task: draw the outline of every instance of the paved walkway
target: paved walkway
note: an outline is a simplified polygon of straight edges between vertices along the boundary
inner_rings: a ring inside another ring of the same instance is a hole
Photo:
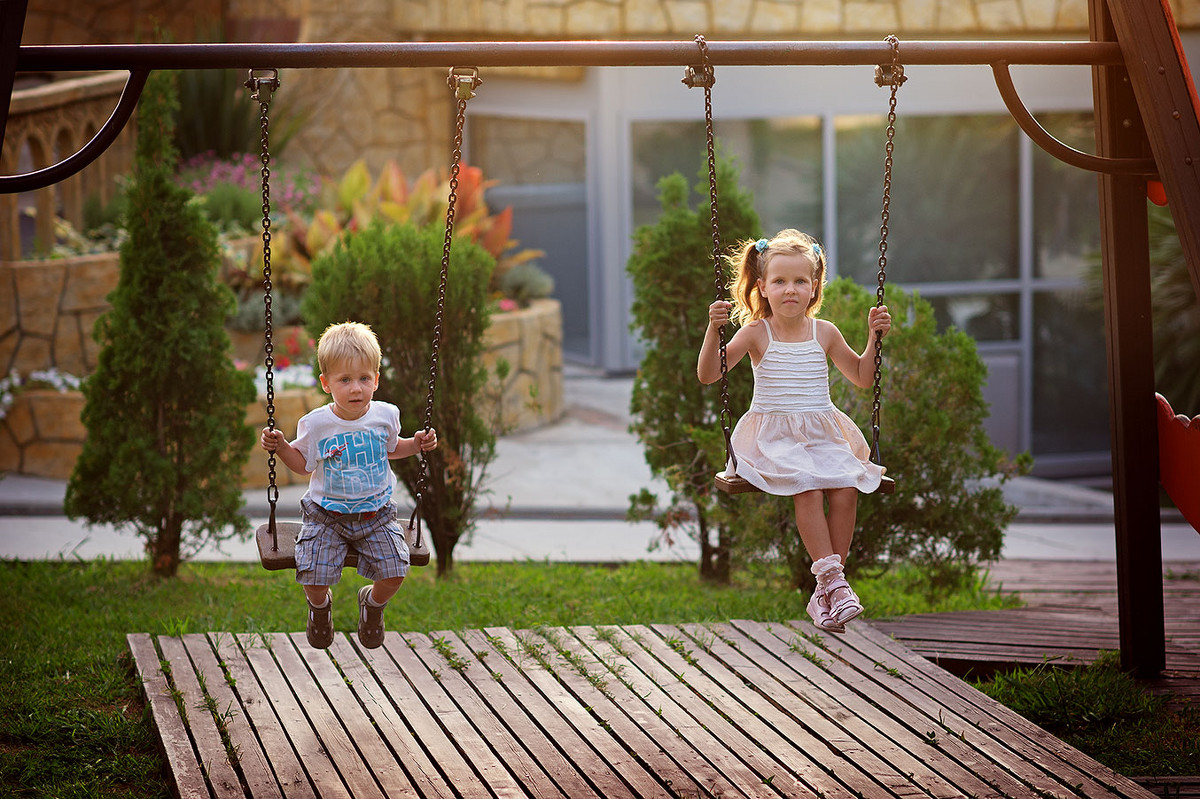
[[[629,496],[646,487],[666,497],[666,483],[652,477],[637,440],[628,432],[631,379],[599,377],[569,366],[565,379],[566,417],[552,426],[501,438],[487,481],[492,491],[484,498],[494,510],[480,520],[472,537],[455,548],[456,560],[553,560],[607,562],[644,559],[695,561],[699,547],[689,538],[661,547],[655,524],[624,522]],[[1111,494],[1032,478],[1019,478],[1006,485],[1007,499],[1023,509],[1006,534],[1002,558],[1114,560],[1115,552]],[[0,477],[0,559],[142,557],[141,539],[103,526],[87,527],[62,516],[64,482],[11,475]],[[1163,560],[1200,560],[1200,536],[1188,524],[1168,518],[1163,529]],[[258,560],[254,542],[231,541],[195,554],[197,560]],[[246,491],[246,510],[255,525],[264,522],[268,511],[264,490]],[[290,519],[304,487],[282,488],[278,513]]]

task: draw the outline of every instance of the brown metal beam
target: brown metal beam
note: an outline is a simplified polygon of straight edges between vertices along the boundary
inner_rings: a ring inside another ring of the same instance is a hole
[[[1101,249],[1109,387],[1109,405],[1112,453],[1119,619],[1122,666],[1144,677],[1158,674],[1165,667],[1165,645],[1160,516],[1158,505],[1158,455],[1154,389],[1147,207],[1144,177],[1100,174]],[[1140,157],[1150,151],[1142,120],[1125,67],[1095,67],[1094,74],[1097,151],[1103,157]],[[1117,37],[1105,0],[1088,0],[1092,37],[1099,41],[1115,41]]]

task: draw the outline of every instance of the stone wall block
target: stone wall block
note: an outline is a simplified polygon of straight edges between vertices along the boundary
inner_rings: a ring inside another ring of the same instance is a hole
[[[11,437],[18,446],[23,446],[36,439],[37,435],[32,412],[27,391],[16,396],[3,421],[4,425],[8,430]]]
[[[85,337],[80,329],[78,318],[73,315],[65,315],[60,318],[54,339],[52,359],[53,366],[60,371],[77,376],[85,375],[90,371],[86,361],[85,348]]]
[[[927,33],[932,33],[936,31],[938,0],[899,0],[899,7],[900,25],[904,31]]]
[[[1087,3],[1081,1],[1077,2],[1059,2],[1058,7],[1058,15],[1055,24],[1055,32],[1072,31],[1077,31],[1085,33],[1089,30],[1089,24]],[[1176,26],[1184,24],[1176,15]],[[1200,19],[1195,19],[1194,24],[1200,24]],[[1031,3],[1036,0],[1026,0]],[[1178,4],[1173,2],[1173,6]]]
[[[752,10],[754,5],[753,0],[718,0],[714,3],[713,14],[714,30],[719,31],[723,34],[734,34],[746,32],[750,27],[750,21]]]
[[[65,267],[62,262],[50,261],[20,262],[13,264],[16,279],[20,328],[27,333],[49,337],[53,335],[66,275]]]
[[[7,420],[0,420],[0,472],[20,473],[21,469],[21,448],[14,439]]]
[[[16,278],[14,269],[9,264],[0,264],[0,336],[5,336],[18,327],[18,311]]]
[[[38,440],[23,448],[21,469],[23,473],[54,479],[64,480],[69,478],[73,472],[75,463],[82,451],[82,442],[44,441]]]
[[[31,372],[49,368],[53,365],[51,341],[47,339],[26,334],[21,337],[12,362],[12,367],[23,375],[27,375]]]
[[[12,369],[15,368],[15,355],[19,347],[20,337],[20,332],[16,330],[12,330],[0,336],[0,377],[7,376]]]
[[[871,2],[867,0],[848,0],[844,4],[843,31],[852,34],[886,34],[899,30],[898,9],[890,3]]]
[[[621,33],[621,11],[622,3],[617,0],[582,0],[567,6],[565,13],[566,34],[573,36],[605,36],[614,37]]]
[[[751,30],[756,33],[767,34],[772,34],[779,31],[791,31],[796,29],[799,23],[800,11],[798,4],[787,0],[760,0],[755,5],[750,24]]]
[[[27,399],[38,439],[45,441],[67,441],[82,442],[87,436],[87,431],[81,419],[85,403],[82,393],[74,391],[60,392],[53,389],[36,389],[25,392],[23,396]]]
[[[63,292],[61,306],[61,312],[74,312],[86,310],[106,309],[109,307],[108,296],[116,287],[120,277],[119,253],[108,253],[72,259],[66,263],[65,272],[66,283]]]
[[[810,0],[802,6],[799,27],[807,35],[819,34],[826,35],[842,32],[842,10],[843,6],[841,0]]]
[[[977,11],[982,29],[986,32],[998,32],[1027,29],[1020,0],[987,0],[977,3]]]
[[[705,0],[661,0],[666,9],[669,32],[681,35],[692,36],[696,33],[710,30],[712,26],[709,17],[709,3]],[[715,38],[715,35],[706,33],[706,37]]]
[[[974,32],[979,29],[979,25],[975,10],[974,5],[960,0],[940,0],[937,23],[938,32],[949,34],[960,34],[966,32]]]
[[[624,33],[631,36],[636,32],[646,35],[655,34],[660,34],[670,31],[670,24],[664,4],[664,0],[637,0],[625,4],[624,13]]]

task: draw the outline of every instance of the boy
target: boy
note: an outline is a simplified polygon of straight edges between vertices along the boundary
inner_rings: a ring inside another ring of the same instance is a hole
[[[381,350],[373,331],[365,324],[348,322],[327,327],[316,346],[321,386],[333,401],[307,414],[298,421],[296,440],[289,444],[281,430],[263,429],[260,446],[274,453],[296,474],[311,474],[309,488],[301,500],[303,522],[295,548],[297,582],[303,585],[309,608],[306,632],[309,644],[316,648],[329,648],[333,639],[331,585],[339,581],[348,546],[359,553],[358,573],[374,583],[359,590],[358,638],[365,648],[378,648],[384,640],[383,611],[389,599],[397,592],[409,569],[409,552],[392,495],[396,480],[387,459],[406,457],[437,448],[436,431],[417,431],[412,438],[401,438],[398,407],[372,398],[379,385]]]

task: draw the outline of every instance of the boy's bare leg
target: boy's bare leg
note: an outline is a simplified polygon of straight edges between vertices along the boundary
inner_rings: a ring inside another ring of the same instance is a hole
[[[372,588],[371,601],[377,605],[382,605],[387,603],[398,591],[405,577],[395,577],[393,578],[386,578],[375,581]]]
[[[302,585],[304,591],[308,600],[309,604],[319,607],[324,605],[330,588],[329,586],[322,586]]]

